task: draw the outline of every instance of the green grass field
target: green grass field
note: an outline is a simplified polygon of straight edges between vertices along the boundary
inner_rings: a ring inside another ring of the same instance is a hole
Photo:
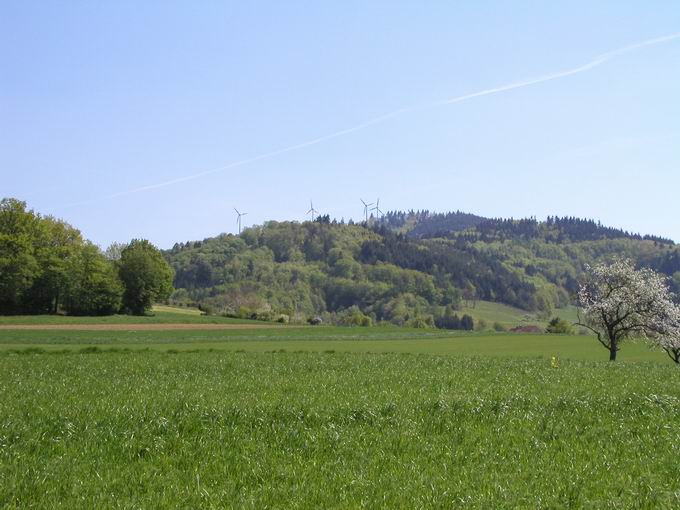
[[[555,370],[547,360],[397,354],[192,352],[178,353],[147,351],[17,355],[0,354],[0,508],[432,508],[672,508],[680,505],[678,441],[680,428],[680,372],[669,363],[564,362]]]
[[[592,336],[541,335],[502,333],[472,333],[420,330],[400,328],[281,327],[272,329],[232,330],[119,331],[21,330],[0,330],[0,351],[19,351],[27,349],[51,351],[72,350],[94,347],[101,349],[150,349],[164,351],[207,349],[251,352],[286,351],[321,352],[331,350],[350,353],[403,353],[465,356],[518,357],[529,358],[557,356],[564,359],[587,361],[607,360],[608,354]],[[670,363],[665,354],[640,341],[631,341],[623,345],[619,357],[621,361],[656,361],[660,363]]]
[[[53,315],[9,316],[0,316],[0,325],[32,324],[41,325],[72,324],[158,324],[173,323],[236,324],[261,324],[261,322],[242,319],[236,319],[213,315],[204,317],[197,309],[162,306],[156,305],[151,313],[145,316],[115,315],[100,317],[88,317]]]
[[[577,508],[671,508],[680,506],[680,371],[665,355],[638,341],[624,344],[617,364],[607,362],[607,353],[592,337],[449,332],[400,328],[279,327],[274,329],[135,331],[133,322],[127,331],[40,330],[0,330],[0,508]],[[551,366],[552,355],[559,356],[559,369]]]

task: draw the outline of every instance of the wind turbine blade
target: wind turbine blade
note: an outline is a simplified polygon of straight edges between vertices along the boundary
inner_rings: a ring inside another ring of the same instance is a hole
[[[239,215],[240,215],[240,212],[235,208],[234,207],[235,212]]]

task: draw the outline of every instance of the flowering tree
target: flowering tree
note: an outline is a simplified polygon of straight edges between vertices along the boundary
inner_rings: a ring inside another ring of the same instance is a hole
[[[678,310],[673,301],[673,296],[667,286],[665,277],[650,269],[636,270],[632,262],[625,259],[617,259],[611,265],[602,263],[589,268],[589,280],[580,287],[579,298],[583,314],[579,313],[578,324],[587,328],[595,333],[598,340],[610,352],[610,361],[614,361],[622,341],[631,336],[663,338],[669,342],[677,340],[680,347],[680,335],[673,336],[673,331],[680,331],[672,326]]]
[[[656,337],[656,341],[658,344],[676,364],[680,364],[680,308],[676,305],[673,310],[673,314],[669,317],[664,326],[658,333]]]

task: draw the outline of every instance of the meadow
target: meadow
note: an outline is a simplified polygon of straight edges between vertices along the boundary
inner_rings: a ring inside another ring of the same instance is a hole
[[[623,346],[620,363],[611,364],[593,337],[449,332],[392,328],[279,327],[275,329],[135,331],[132,323],[130,331],[0,330],[0,508],[459,508],[671,508],[680,506],[680,370],[662,354],[637,341]],[[558,368],[550,362],[553,354],[559,356]]]

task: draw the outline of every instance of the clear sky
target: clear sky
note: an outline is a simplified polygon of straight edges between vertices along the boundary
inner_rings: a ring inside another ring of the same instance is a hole
[[[609,225],[680,239],[680,37],[597,59],[611,51],[680,32],[680,4],[676,1],[505,2],[471,1],[216,2],[198,1],[35,2],[20,0],[0,4],[0,195],[21,198],[37,211],[66,219],[99,245],[143,236],[162,247],[236,230],[235,207],[248,212],[244,225],[275,219],[303,219],[311,197],[317,210],[338,218],[361,218],[360,197],[371,201],[380,196],[382,209],[462,210],[488,216],[524,216],[570,215],[596,218]],[[450,99],[536,79],[543,81],[448,103]]]

